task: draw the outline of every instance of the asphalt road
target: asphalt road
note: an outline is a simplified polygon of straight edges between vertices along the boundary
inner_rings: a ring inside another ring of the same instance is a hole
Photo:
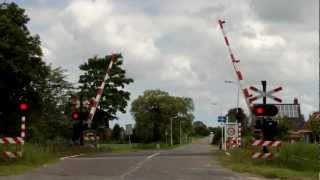
[[[147,151],[131,153],[112,153],[62,159],[59,163],[40,168],[19,176],[1,177],[0,180],[84,180],[118,180],[122,179],[143,180],[197,180],[235,180],[244,179],[255,180],[262,179],[245,174],[240,174],[224,169],[218,165],[215,159],[210,153],[209,139],[207,138],[199,141],[199,142],[172,150]]]

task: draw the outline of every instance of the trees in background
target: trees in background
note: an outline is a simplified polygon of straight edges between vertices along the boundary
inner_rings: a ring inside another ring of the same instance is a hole
[[[181,122],[182,135],[182,139],[190,135],[192,131],[192,122],[194,118],[193,113],[194,106],[191,98],[184,97],[170,96],[167,92],[159,90],[146,90],[145,92],[132,102],[131,111],[135,121],[135,127],[134,131],[135,135],[135,139],[144,142],[162,142],[169,141],[170,137],[171,123],[171,119],[173,126],[173,137],[174,143],[179,143],[180,127]]]
[[[120,141],[122,131],[121,133],[122,129],[121,128],[118,124],[114,124],[116,125],[113,127],[112,135],[112,139],[116,141]]]
[[[195,121],[193,124],[193,135],[196,136],[208,136],[210,133],[207,127],[203,122],[199,121]]]

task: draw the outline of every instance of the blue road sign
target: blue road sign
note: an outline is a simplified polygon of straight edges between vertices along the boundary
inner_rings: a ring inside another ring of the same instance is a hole
[[[224,116],[218,116],[218,122],[225,123],[226,121],[226,117]]]

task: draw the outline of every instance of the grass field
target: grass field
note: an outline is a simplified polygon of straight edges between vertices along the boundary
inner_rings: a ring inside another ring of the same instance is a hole
[[[261,175],[265,177],[272,178],[289,179],[291,180],[318,179],[318,174],[320,171],[318,156],[318,146],[311,144],[295,143],[293,144],[286,144],[281,148],[277,150],[272,150],[276,157],[272,160],[252,160],[251,155],[254,149],[237,149],[230,151],[231,156],[224,155],[224,153],[216,150],[213,152],[220,156],[218,156],[223,165],[235,171],[242,172],[247,172]]]

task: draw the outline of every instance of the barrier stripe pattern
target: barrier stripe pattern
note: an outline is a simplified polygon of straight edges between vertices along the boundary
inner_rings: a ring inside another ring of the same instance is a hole
[[[254,154],[250,157],[253,159],[272,159],[273,158],[273,154],[271,153],[267,153],[255,152],[257,153],[252,153]]]
[[[238,147],[241,147],[242,143],[241,144],[242,140],[241,138],[242,134],[242,130],[241,123],[238,123]]]
[[[3,154],[4,157],[9,158],[17,158],[22,157],[22,153],[23,155],[22,151],[18,151],[12,152],[8,151],[4,151]]]
[[[0,144],[8,145],[11,144],[20,145],[24,145],[25,141],[24,139],[26,135],[26,117],[24,116],[21,117],[20,133],[20,137],[0,137]],[[18,158],[22,157],[23,153],[22,151],[3,151],[2,154],[5,158]]]
[[[241,61],[237,59],[236,59],[230,45],[230,41],[229,41],[224,29],[224,24],[227,22],[223,20],[218,20],[219,26],[220,28],[225,41],[225,43],[227,47],[231,60],[234,70],[238,79],[239,85],[242,90],[243,96],[244,94],[245,101],[249,110],[249,117],[252,117],[251,108],[251,103],[248,98],[252,96],[249,93],[247,88],[244,88],[243,82],[244,78],[244,77],[239,68],[237,64]]]
[[[281,141],[270,141],[258,140],[254,140],[252,144],[252,146],[264,146],[275,147],[279,147],[283,144],[282,143]]]
[[[88,116],[88,125],[90,129],[91,125],[91,124],[97,108],[98,103],[99,104],[101,97],[102,96],[105,85],[105,81],[107,80],[110,75],[111,69],[113,65],[117,58],[115,54],[111,55],[111,60],[107,68],[107,71],[105,75],[104,79],[101,84],[97,89],[97,91],[96,98],[91,101],[91,107],[90,112]]]
[[[0,140],[0,144],[12,144],[23,145],[24,143],[24,139],[21,137],[1,137]]]
[[[21,119],[21,135],[20,133],[21,138],[23,138],[24,139],[26,135],[26,123],[25,125],[26,121],[26,117],[24,116],[22,116]]]

